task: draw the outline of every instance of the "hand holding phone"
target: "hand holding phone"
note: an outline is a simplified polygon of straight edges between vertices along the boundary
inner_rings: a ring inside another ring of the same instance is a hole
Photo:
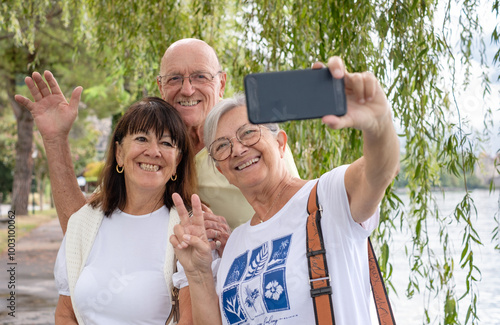
[[[298,120],[318,118],[328,115],[334,115],[341,116],[347,113],[346,98],[343,79],[334,79],[327,68],[322,69],[302,70],[249,74],[244,79],[248,115],[250,122],[257,124],[282,122],[292,120]]]

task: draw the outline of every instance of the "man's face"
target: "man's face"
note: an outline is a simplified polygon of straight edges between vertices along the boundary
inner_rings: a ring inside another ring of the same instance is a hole
[[[169,48],[162,59],[160,72],[160,76],[179,75],[186,77],[182,83],[182,85],[170,86],[162,82],[159,86],[162,98],[174,107],[180,114],[185,124],[189,127],[202,128],[208,113],[223,95],[226,81],[226,74],[223,72],[219,73],[220,67],[215,54],[211,48],[204,42],[198,40],[175,45]],[[192,73],[206,72],[216,77],[204,84],[191,84],[188,78]]]

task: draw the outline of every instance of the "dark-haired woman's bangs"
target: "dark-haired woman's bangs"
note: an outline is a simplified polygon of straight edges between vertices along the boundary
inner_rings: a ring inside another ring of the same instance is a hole
[[[153,109],[149,107],[142,107],[133,119],[129,120],[127,134],[146,133],[152,131],[160,138],[162,137],[165,130],[165,125],[158,114],[158,110]]]

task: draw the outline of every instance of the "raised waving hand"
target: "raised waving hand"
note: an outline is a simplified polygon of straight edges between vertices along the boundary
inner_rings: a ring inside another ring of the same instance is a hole
[[[26,77],[25,82],[30,92],[33,97],[34,101],[20,95],[15,95],[15,100],[20,104],[26,107],[32,114],[44,141],[51,141],[59,138],[66,139],[73,124],[78,114],[78,107],[83,87],[76,87],[73,92],[69,104],[59,86],[56,79],[50,71],[44,71],[45,82],[40,73],[34,72],[31,77]]]
[[[78,114],[78,107],[83,87],[76,87],[73,92],[69,104],[62,92],[56,80],[50,71],[45,71],[44,76],[47,82],[44,81],[40,73],[34,72],[31,77],[26,77],[25,81],[33,97],[34,101],[20,95],[15,96],[16,101],[27,108],[31,113],[43,139],[48,160],[50,180],[56,209],[63,233],[65,233],[70,216],[86,203],[86,199],[82,193],[76,180],[69,144],[69,132]]]

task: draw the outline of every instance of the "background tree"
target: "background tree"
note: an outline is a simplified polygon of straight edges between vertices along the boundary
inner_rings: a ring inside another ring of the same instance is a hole
[[[94,52],[85,50],[78,42],[74,42],[74,35],[71,29],[66,28],[63,23],[63,9],[54,2],[43,2],[22,3],[18,1],[10,1],[0,7],[0,66],[0,91],[8,101],[0,100],[0,111],[10,105],[16,119],[17,135],[15,158],[10,162],[14,168],[12,191],[12,209],[20,216],[28,213],[28,199],[32,182],[32,177],[36,177],[38,185],[42,186],[47,175],[43,170],[46,163],[41,146],[37,148],[33,140],[34,123],[30,112],[14,100],[14,95],[20,93],[31,98],[23,79],[36,71],[51,70],[56,76],[63,91],[70,92],[77,85],[85,86],[91,107],[82,102],[79,119],[70,135],[71,142],[77,144],[79,140],[86,143],[96,143],[96,132],[89,132],[89,125],[85,126],[85,117],[90,113],[99,116],[104,116],[121,111],[120,101],[128,102],[128,97],[123,90],[122,79],[110,80],[109,70],[103,65],[98,68],[99,61],[92,60]],[[87,161],[95,156],[95,148],[75,145],[72,152],[77,171],[82,172]],[[37,173],[33,172],[33,156],[34,152],[39,153]]]
[[[12,193],[13,175],[14,167],[16,138],[15,135],[15,119],[11,112],[5,109],[3,110],[0,109],[0,205],[7,201],[8,196]],[[0,102],[6,102],[6,99],[0,99]],[[3,215],[7,211],[1,211]],[[5,106],[0,104],[0,108]]]
[[[382,206],[381,224],[377,233],[381,266],[388,279],[392,269],[389,263],[391,232],[395,227],[408,227],[412,243],[407,249],[411,273],[406,294],[409,298],[416,292],[425,291],[429,300],[422,323],[458,324],[463,323],[478,323],[476,306],[477,296],[475,286],[479,273],[473,256],[482,242],[472,225],[475,208],[470,196],[468,177],[474,169],[477,158],[476,138],[465,130],[461,117],[458,124],[449,118],[452,113],[460,111],[455,95],[470,82],[473,55],[478,52],[482,65],[498,66],[500,58],[498,22],[489,41],[483,37],[478,15],[479,1],[423,0],[390,1],[294,0],[200,0],[182,1],[144,0],[111,2],[83,0],[31,1],[10,0],[0,11],[0,22],[6,23],[16,45],[24,46],[34,53],[37,29],[20,27],[17,17],[26,17],[28,21],[40,21],[43,25],[45,13],[56,7],[61,8],[63,21],[77,43],[86,45],[86,51],[97,51],[96,61],[107,71],[108,82],[122,95],[120,105],[148,93],[157,94],[154,78],[158,71],[159,60],[167,45],[180,38],[193,37],[204,39],[217,49],[224,67],[230,75],[227,94],[242,89],[242,77],[249,72],[307,68],[315,61],[325,61],[330,55],[341,55],[351,71],[372,70],[385,87],[392,103],[402,142],[402,172],[398,177],[407,184],[410,200],[409,213],[405,212],[393,188],[389,188]],[[285,124],[301,175],[305,178],[315,177],[333,167],[353,160],[362,154],[362,137],[356,130],[330,131],[318,121],[297,122]],[[440,216],[431,189],[439,184],[443,169],[463,179],[464,196],[452,216]],[[454,261],[449,250],[447,227],[452,221],[462,225],[464,234],[459,262]],[[443,252],[434,252],[427,247],[429,236],[428,220],[434,220],[438,225]],[[453,280],[455,263],[467,271],[465,295],[458,297]],[[428,309],[433,297],[442,297],[440,314],[432,315]],[[466,65],[464,83],[458,81],[454,63],[458,60]],[[484,118],[486,132],[493,127],[491,111],[499,107],[489,107]],[[96,86],[88,91],[89,98],[100,99],[104,89]],[[457,309],[461,298],[468,311],[464,319],[459,319]],[[482,84],[485,96],[491,90],[489,77],[483,73]],[[498,20],[500,3],[496,0],[487,4]],[[493,62],[487,62],[485,51],[489,47],[495,47]],[[459,34],[459,54],[450,36],[452,31]],[[438,6],[443,6],[444,15],[441,22],[435,22]],[[452,11],[458,7],[458,24],[452,21]]]
[[[14,47],[12,43],[4,46],[10,39],[6,37],[0,46],[0,54],[4,59],[0,64],[0,87],[6,90],[10,105],[16,118],[17,134],[14,180],[13,179],[12,206],[12,210],[16,211],[19,215],[27,214],[28,197],[32,180],[33,159],[31,155],[32,151],[33,131],[33,119],[30,112],[25,108],[15,102],[14,97],[16,90],[16,77],[20,75],[15,72],[24,71],[26,75],[30,73],[27,62],[33,61],[34,54],[30,54],[25,48]]]
[[[0,87],[6,92],[10,106],[16,119],[17,135],[15,167],[12,196],[12,209],[19,215],[27,214],[28,198],[32,182],[33,166],[33,119],[30,112],[14,100],[14,95],[19,92],[18,87],[24,85],[24,77],[31,74],[37,65],[44,65],[48,66],[70,60],[72,46],[66,51],[61,51],[60,46],[69,44],[65,40],[57,39],[62,33],[58,33],[57,26],[63,26],[59,23],[62,10],[58,8],[37,11],[42,7],[37,6],[27,7],[20,7],[21,2],[11,2],[15,11],[8,14],[6,28],[0,30],[0,73]],[[21,43],[16,40],[16,34],[26,32],[31,33],[28,39]],[[3,14],[10,9],[2,4]],[[6,26],[4,20],[2,27]],[[13,16],[16,11],[17,15]]]

